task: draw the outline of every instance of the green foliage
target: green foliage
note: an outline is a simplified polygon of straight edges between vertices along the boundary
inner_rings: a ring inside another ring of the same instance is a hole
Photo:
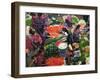
[[[62,35],[61,37],[55,38],[50,38],[46,40],[45,45],[52,44],[50,43],[55,43],[57,41],[62,39],[63,37]]]
[[[72,22],[73,24],[77,24],[79,22],[79,18],[77,16],[73,16],[72,18]]]
[[[32,19],[26,19],[26,26],[32,26]]]

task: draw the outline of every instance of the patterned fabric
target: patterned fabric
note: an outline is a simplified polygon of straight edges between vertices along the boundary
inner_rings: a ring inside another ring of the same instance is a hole
[[[57,56],[58,54],[57,53],[58,49],[55,45],[54,43],[50,44],[49,44],[46,49],[45,51],[45,55],[46,57]]]

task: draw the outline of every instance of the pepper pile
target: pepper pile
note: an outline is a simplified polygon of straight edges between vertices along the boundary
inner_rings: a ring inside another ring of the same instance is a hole
[[[64,58],[62,57],[51,57],[46,60],[46,65],[51,66],[52,66],[64,65]]]

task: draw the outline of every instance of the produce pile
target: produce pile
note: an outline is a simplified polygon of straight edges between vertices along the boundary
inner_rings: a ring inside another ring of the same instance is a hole
[[[25,51],[26,55],[26,67],[28,67],[51,66],[69,65],[82,65],[89,64],[90,54],[90,47],[89,43],[90,39],[90,33],[89,16],[87,15],[76,15],[62,14],[38,13],[26,12],[25,18],[26,28],[26,47]]]

